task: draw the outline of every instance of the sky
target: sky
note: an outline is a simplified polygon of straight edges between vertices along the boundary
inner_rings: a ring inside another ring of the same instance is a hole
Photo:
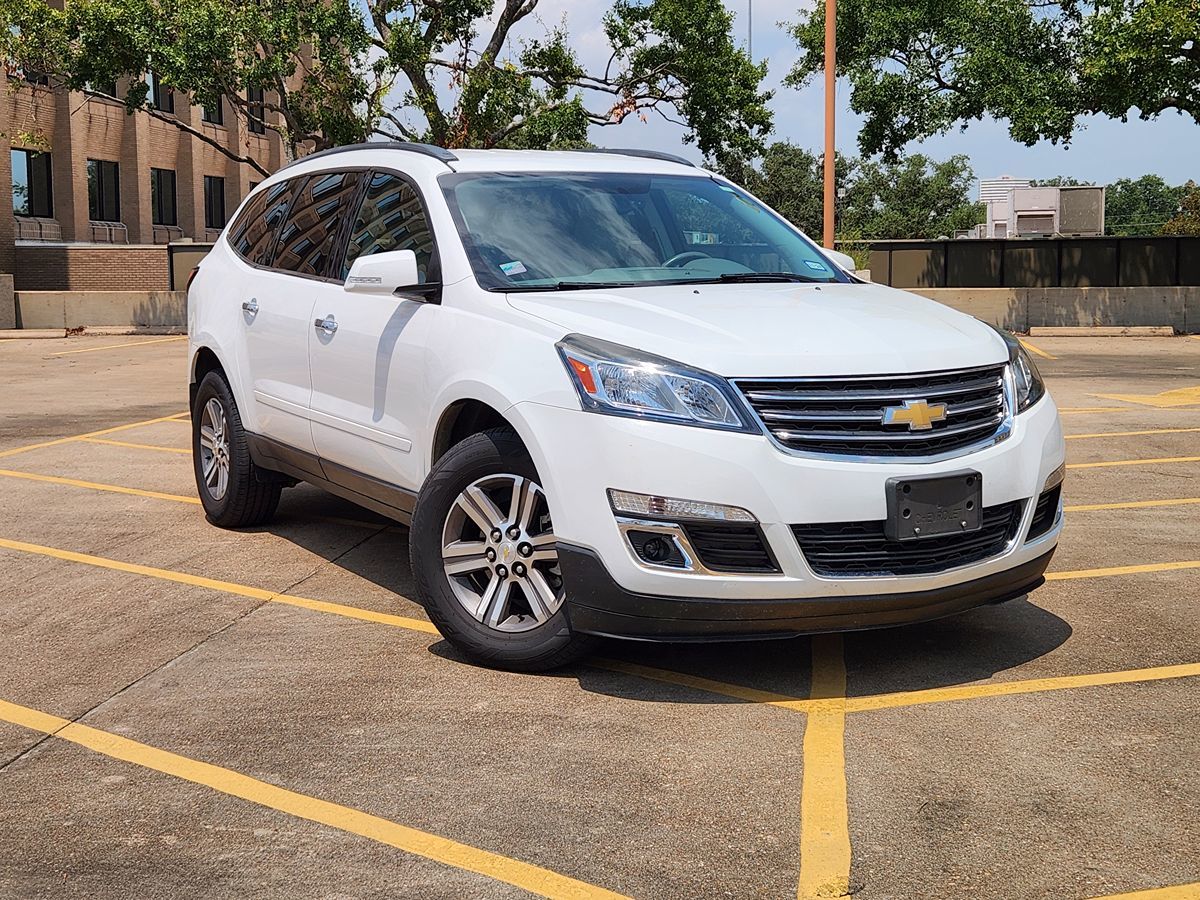
[[[973,123],[963,132],[954,131],[905,148],[907,152],[921,152],[940,160],[959,153],[969,156],[977,179],[1009,175],[1025,178],[1046,178],[1061,174],[1101,184],[1157,172],[1170,183],[1183,183],[1190,178],[1200,181],[1200,123],[1171,111],[1151,123],[1133,119],[1126,123],[1098,117],[1087,118],[1068,148],[1043,142],[1030,148],[1009,139],[1005,123],[987,120]],[[794,20],[807,3],[790,0],[724,0],[735,16],[735,38],[744,44],[747,36],[747,6],[753,1],[753,53],[756,61],[767,61],[768,72],[764,87],[773,90],[774,133],[768,140],[785,140],[819,152],[823,143],[823,83],[819,77],[801,90],[782,86],[782,81],[799,55],[791,36],[779,23]],[[601,66],[608,56],[608,46],[601,27],[601,17],[612,0],[542,0],[535,16],[523,23],[517,35],[533,35],[565,19],[572,44],[583,65]],[[652,114],[646,124],[631,116],[618,126],[592,126],[591,140],[599,146],[655,149],[679,153],[699,162],[700,155],[693,145],[683,143],[685,130]],[[856,156],[859,119],[849,110],[849,85],[843,82],[838,89],[837,145],[840,152]]]

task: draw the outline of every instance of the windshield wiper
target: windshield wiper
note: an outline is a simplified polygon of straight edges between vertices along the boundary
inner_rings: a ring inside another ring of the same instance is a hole
[[[804,283],[824,282],[830,279],[812,277],[797,273],[773,272],[747,272],[745,273],[726,273],[718,276],[719,282],[734,283],[769,283],[774,282],[787,283],[791,282]]]

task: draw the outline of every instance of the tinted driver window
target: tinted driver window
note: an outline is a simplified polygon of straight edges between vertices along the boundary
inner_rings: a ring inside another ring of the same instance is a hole
[[[299,188],[279,237],[272,264],[274,268],[305,275],[326,276],[331,255],[334,251],[339,225],[348,211],[358,183],[359,174],[354,172],[340,172],[309,176]]]
[[[348,275],[351,264],[358,256],[397,250],[413,250],[416,256],[420,283],[428,281],[434,253],[434,240],[426,215],[416,191],[403,179],[387,173],[376,173],[372,178],[353,225],[342,271],[343,279]]]

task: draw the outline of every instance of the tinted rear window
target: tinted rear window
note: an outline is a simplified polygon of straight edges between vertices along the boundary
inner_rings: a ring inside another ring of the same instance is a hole
[[[329,262],[336,249],[336,239],[356,193],[359,176],[358,172],[337,172],[310,176],[306,179],[296,179],[293,184],[301,182],[278,240],[272,264],[274,268],[305,275],[328,276]]]

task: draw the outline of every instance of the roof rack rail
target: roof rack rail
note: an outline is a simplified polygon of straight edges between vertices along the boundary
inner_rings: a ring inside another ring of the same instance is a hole
[[[602,153],[652,159],[680,164],[695,168],[695,164],[686,158],[673,154],[653,150],[637,149],[595,148],[582,148],[576,152]]]
[[[390,142],[378,141],[339,146],[327,149],[301,157],[284,167],[289,167],[298,163],[354,150],[398,150],[416,153],[431,157],[447,164],[458,160],[457,156],[450,150],[435,145],[412,142]]]

